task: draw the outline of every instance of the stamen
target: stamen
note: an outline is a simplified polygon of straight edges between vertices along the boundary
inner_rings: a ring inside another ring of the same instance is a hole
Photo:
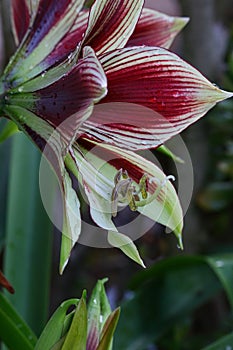
[[[147,183],[148,175],[146,174],[144,174],[140,180],[139,182],[140,192],[142,196],[143,199],[146,199],[148,195],[147,190],[146,181]]]
[[[136,201],[134,195],[133,196],[134,186],[131,186],[133,187],[129,188],[127,195],[127,199],[128,203],[129,206],[132,211],[136,211],[137,209]]]
[[[117,211],[118,201],[121,200],[126,201],[127,198],[128,200],[128,195],[130,188],[132,184],[132,179],[130,178],[126,178],[128,179],[123,179],[118,181],[118,182],[115,186],[112,192],[111,200],[112,202],[112,216],[115,217],[117,216]]]
[[[172,175],[167,175],[164,180],[161,180],[155,177],[150,178],[149,181],[150,185],[152,182],[156,182],[157,183],[157,187],[155,191],[148,199],[139,201],[140,202],[136,202],[136,204],[138,207],[142,207],[148,204],[149,204],[155,200],[158,196],[161,190],[166,184],[169,180],[175,181],[175,177]]]
[[[162,180],[158,178],[154,177],[149,178],[148,174],[144,174],[141,178],[138,185],[140,190],[136,190],[136,188],[133,184],[133,180],[129,176],[127,170],[120,169],[115,176],[114,179],[115,186],[112,192],[112,216],[115,217],[117,216],[117,210],[118,206],[123,206],[128,205],[132,211],[136,211],[138,207],[142,207],[149,204],[155,200],[158,196],[161,190],[166,184],[170,180],[175,181],[175,177],[172,175],[167,176]],[[147,181],[151,184],[156,181],[157,187],[154,193],[148,198]]]
[[[129,176],[127,170],[125,170],[122,172],[122,176],[124,180],[125,179],[129,178]]]

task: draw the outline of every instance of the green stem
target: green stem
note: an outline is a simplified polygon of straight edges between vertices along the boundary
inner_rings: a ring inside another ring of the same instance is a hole
[[[40,155],[38,151],[28,140],[22,133],[15,135],[13,140],[9,184],[6,237],[5,268],[5,274],[14,287],[16,291],[15,295],[9,297],[12,303],[37,335],[40,333],[47,319],[49,295],[50,273],[52,246],[51,224],[43,208],[40,197],[38,186],[39,163]]]

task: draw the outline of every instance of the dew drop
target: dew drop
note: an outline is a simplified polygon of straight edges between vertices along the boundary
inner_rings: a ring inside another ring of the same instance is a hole
[[[103,315],[100,315],[100,323],[103,323]]]
[[[95,299],[93,300],[94,304],[97,304],[97,300]]]
[[[22,93],[21,92],[23,91],[23,87],[21,85],[18,89],[18,92]]]
[[[71,53],[68,57],[68,63],[71,63],[72,59],[72,55]]]
[[[219,267],[223,267],[224,266],[224,262],[220,260],[217,260],[216,262],[216,266]]]
[[[181,94],[177,91],[173,93],[173,97],[176,98],[178,98],[180,95]]]

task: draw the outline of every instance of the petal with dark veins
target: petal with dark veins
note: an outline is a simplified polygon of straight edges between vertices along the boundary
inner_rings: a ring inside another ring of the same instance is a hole
[[[165,48],[169,48],[177,35],[184,27],[188,23],[189,19],[182,17],[174,17],[149,9],[143,9],[142,13],[137,24],[135,29],[126,46],[128,47],[137,46],[144,46],[142,45],[151,46],[156,46]]]
[[[35,16],[29,28],[13,58],[10,62],[5,71],[5,79],[14,86],[28,79],[27,75],[28,71],[33,77],[33,69],[45,59],[50,54],[65,35],[69,32],[77,17],[80,10],[83,5],[84,0],[61,0],[57,1],[53,0],[40,0]],[[35,75],[38,74],[38,69],[35,70]]]
[[[84,133],[83,137],[97,140],[135,150],[156,147],[162,144],[173,136],[179,133],[207,113],[216,103],[233,96],[233,94],[221,90],[211,83],[198,71],[176,55],[162,48],[142,47],[122,49],[105,54],[100,59],[108,80],[108,94],[101,102],[103,106],[96,106],[91,118],[85,123],[80,131]]]
[[[83,41],[83,45],[87,45],[92,47],[98,55],[104,52],[124,47],[134,30],[140,15],[145,0],[102,0],[100,1],[95,1],[91,8],[88,25]]]
[[[19,89],[9,95],[7,102],[10,105],[17,105],[30,110],[38,116],[49,122],[55,127],[72,116],[77,115],[83,116],[80,112],[97,102],[105,96],[107,92],[107,82],[105,74],[101,65],[94,52],[91,48],[85,47],[84,50],[84,57],[78,61],[78,62],[71,71],[55,82],[41,89],[35,84],[35,88],[30,91],[27,88],[27,84]],[[30,81],[30,87],[33,87],[33,83]]]

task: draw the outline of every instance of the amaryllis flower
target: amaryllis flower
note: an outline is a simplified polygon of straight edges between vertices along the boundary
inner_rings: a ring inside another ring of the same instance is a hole
[[[79,237],[81,230],[81,220],[77,194],[73,188],[70,173],[75,175],[84,189],[89,202],[91,215],[96,224],[109,231],[108,240],[114,246],[118,246],[133,259],[143,264],[133,243],[129,238],[118,231],[113,220],[121,206],[129,205],[132,211],[138,211],[173,230],[181,245],[182,217],[181,207],[172,183],[157,166],[138,155],[135,151],[157,147],[201,117],[218,102],[233,96],[213,85],[195,69],[167,49],[176,35],[187,22],[186,18],[173,18],[151,10],[143,9],[144,0],[96,0],[89,11],[83,9],[84,0],[37,0],[11,0],[13,29],[18,47],[6,68],[0,80],[0,114],[14,121],[37,145],[46,155],[52,164],[59,178],[64,201],[63,238],[61,257],[61,271],[67,262],[71,249]]]

